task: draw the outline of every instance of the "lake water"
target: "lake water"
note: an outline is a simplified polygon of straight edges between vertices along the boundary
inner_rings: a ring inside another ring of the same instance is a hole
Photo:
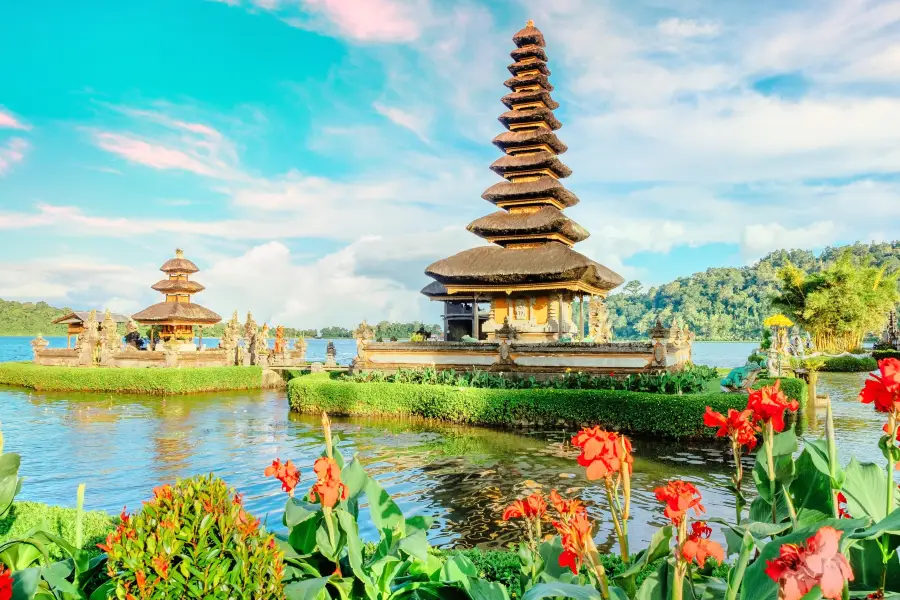
[[[250,510],[279,531],[285,498],[276,481],[263,477],[263,470],[275,457],[294,460],[302,470],[301,490],[312,484],[311,464],[321,451],[322,437],[317,417],[290,415],[284,391],[232,392],[163,398],[107,394],[48,393],[0,387],[6,450],[22,454],[23,499],[73,506],[78,482],[87,483],[86,507],[117,513],[125,506],[137,510],[155,485],[198,473],[216,473],[245,494]],[[506,504],[537,488],[546,492],[553,488],[585,498],[597,523],[598,543],[609,549],[614,544],[611,524],[603,518],[605,502],[602,485],[587,481],[574,459],[578,454],[566,442],[574,432],[561,430],[517,432],[394,419],[334,419],[344,455],[356,454],[396,500],[407,515],[424,514],[437,519],[431,537],[436,545],[502,547],[520,538],[516,527],[499,519]],[[636,438],[632,533],[634,548],[640,548],[664,518],[652,490],[672,477],[694,482],[701,490],[710,516],[733,518],[733,501],[726,489],[732,467],[725,446],[717,443],[682,443]],[[832,395],[843,462],[852,455],[872,461],[881,455],[875,450],[882,423],[874,411],[856,400],[865,374],[822,374],[819,389]],[[729,348],[728,344],[700,344],[706,364],[736,364],[752,344]],[[811,421],[808,436],[820,435],[824,427],[821,413]],[[373,539],[375,532],[364,528],[363,534]]]

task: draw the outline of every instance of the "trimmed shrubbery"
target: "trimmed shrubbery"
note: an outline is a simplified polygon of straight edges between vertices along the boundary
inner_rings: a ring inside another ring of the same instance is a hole
[[[872,357],[876,360],[881,360],[889,358],[895,358],[900,359],[900,350],[888,350],[874,350],[872,353]]]
[[[76,541],[76,509],[49,505],[37,502],[16,501],[8,512],[0,521],[0,544],[10,540],[24,537],[33,530],[38,529],[55,534],[67,542],[74,545]],[[96,544],[103,541],[111,530],[115,528],[118,519],[114,518],[102,511],[90,511],[82,514],[83,540],[81,548],[92,556],[100,554],[100,550],[96,548]],[[58,560],[64,557],[56,545],[49,545],[48,549],[50,558]]]
[[[822,370],[828,372],[869,372],[878,369],[877,359],[870,357],[839,356],[835,357],[826,358]]]
[[[331,379],[327,376],[311,375],[293,379],[288,385],[288,395],[291,409],[298,412],[315,413],[326,411],[331,414],[412,416],[492,426],[512,426],[530,424],[555,424],[561,422],[574,424],[593,423],[630,433],[672,437],[709,437],[713,433],[702,424],[706,405],[720,412],[746,405],[746,395],[717,392],[677,395],[657,394],[611,390],[545,389],[516,390],[392,383],[357,383]]]
[[[0,363],[0,384],[21,386],[44,391],[72,391],[133,393],[151,395],[165,395],[226,390],[257,389],[262,387],[262,371],[260,367],[135,368],[95,368],[44,366],[27,363]]]
[[[437,370],[431,367],[420,369],[400,369],[395,373],[387,374],[380,371],[369,371],[346,376],[345,379],[358,383],[390,383],[436,385],[498,389],[573,389],[614,390],[670,394],[702,392],[707,382],[717,379],[718,375],[716,368],[699,365],[688,365],[683,369],[672,372],[628,374],[623,376],[598,375],[577,371],[570,371],[559,377],[541,380],[534,377],[510,376],[483,371]]]

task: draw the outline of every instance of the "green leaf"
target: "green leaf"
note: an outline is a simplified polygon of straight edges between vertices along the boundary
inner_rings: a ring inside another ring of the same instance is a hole
[[[847,499],[847,509],[854,518],[862,518],[867,516],[877,522],[883,520],[886,516],[885,506],[887,477],[885,468],[873,463],[860,463],[854,458],[850,462],[845,471],[845,479],[843,492]],[[896,509],[899,495],[895,490],[894,497],[894,507]]]
[[[373,522],[378,530],[402,528],[405,524],[401,510],[393,500],[374,478],[369,477],[366,482],[365,493],[368,499],[371,516]]]
[[[489,582],[482,579],[471,581],[471,585],[468,591],[473,600],[509,600],[510,596],[505,586],[496,582]]]
[[[347,540],[348,558],[355,576],[367,583],[370,583],[368,576],[365,573],[363,568],[362,547],[362,542],[359,537],[358,524],[352,515],[348,512],[342,509],[338,509],[333,512],[337,517],[340,528],[344,531]]]
[[[798,441],[795,433],[793,429],[789,429],[774,436],[773,451],[773,456],[777,457],[785,455],[791,455],[798,450]],[[763,455],[765,454],[764,450],[760,449],[759,453]]]
[[[474,564],[464,555],[458,553],[453,555],[445,561],[440,573],[440,580],[444,582],[459,582],[464,588],[468,589],[469,585],[469,579],[478,579],[478,571]]]
[[[576,600],[602,600],[602,597],[597,589],[591,586],[587,586],[557,582],[551,582],[537,584],[526,592],[521,599],[526,600],[537,600],[545,598],[570,598]]]
[[[554,536],[551,540],[543,542],[539,548],[539,553],[544,563],[544,572],[548,575],[557,579],[565,573],[571,573],[570,568],[559,566],[559,558],[563,551],[560,536]]]
[[[286,600],[317,600],[325,597],[325,588],[329,581],[330,577],[321,577],[319,578],[309,579],[299,582],[292,583],[286,586],[284,590]]]
[[[880,537],[886,533],[895,535],[900,534],[900,509],[897,509],[885,518],[872,525],[863,531],[857,532],[851,536],[855,539],[874,539]]]
[[[427,560],[430,545],[424,531],[419,530],[412,535],[405,536],[399,540],[399,549],[403,551],[407,554],[421,561]]]
[[[41,575],[56,591],[68,594],[79,594],[79,589],[66,579],[71,572],[71,568],[66,566],[61,563],[57,563],[41,569]]]
[[[635,600],[667,600],[669,595],[670,566],[668,561],[662,561],[657,569],[646,578],[636,594]]]
[[[37,592],[41,577],[39,568],[29,568],[14,572],[12,576],[13,582],[12,597],[16,600],[31,600]]]
[[[806,447],[796,461],[796,478],[789,487],[797,515],[798,526],[803,526],[833,517],[833,501],[830,475],[822,472],[815,467],[813,455]]]
[[[352,461],[341,471],[341,481],[347,486],[348,492],[348,499],[354,499],[364,491],[369,476],[362,465],[358,458],[354,457]]]
[[[741,551],[745,537],[748,533],[760,549],[764,546],[766,538],[776,535],[790,528],[791,524],[787,522],[775,524],[770,522],[750,521],[745,521],[740,525],[735,525],[722,519],[712,518],[707,521],[722,525],[728,542],[728,556]],[[771,518],[770,507],[768,516]]]
[[[639,553],[630,567],[615,577],[617,581],[636,575],[641,571],[649,564],[670,553],[671,543],[675,533],[673,526],[669,525],[658,529],[652,538],[648,547]]]
[[[318,504],[313,504],[297,498],[289,498],[285,506],[284,519],[285,526],[290,529],[322,512],[322,507]]]
[[[91,595],[89,600],[107,600],[113,593],[115,589],[115,584],[111,580],[105,582],[96,589]]]

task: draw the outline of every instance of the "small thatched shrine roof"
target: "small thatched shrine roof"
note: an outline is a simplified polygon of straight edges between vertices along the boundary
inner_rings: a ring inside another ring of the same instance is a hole
[[[538,85],[548,91],[553,91],[554,87],[549,81],[546,75],[538,73],[512,77],[504,81],[504,85],[509,88],[520,87],[534,85]]]
[[[74,311],[59,317],[52,321],[53,324],[78,324],[88,321],[90,317],[90,311]],[[128,317],[117,313],[111,313],[112,319],[117,323],[126,323],[130,320]],[[104,312],[98,310],[95,317],[99,323],[104,319]]]
[[[538,46],[542,48],[546,46],[543,34],[534,26],[534,22],[529,20],[524,28],[515,33],[512,39],[516,46],[520,48],[530,45]]]
[[[535,234],[559,234],[575,243],[582,241],[588,238],[590,234],[582,227],[566,216],[558,208],[551,206],[545,206],[534,212],[523,214],[510,213],[504,210],[497,211],[474,221],[468,225],[467,229],[483,238],[489,238],[507,235],[512,236]]]
[[[473,248],[436,262],[426,268],[425,273],[443,284],[474,285],[499,285],[508,284],[581,282],[603,290],[610,290],[623,283],[624,278],[606,267],[589,259],[564,244],[557,242],[548,242],[537,246],[525,248],[505,248],[495,245]]]
[[[201,284],[195,281],[172,279],[163,279],[150,287],[157,291],[168,294],[191,294],[203,291],[206,288]]]
[[[561,154],[567,151],[567,147],[557,136],[552,130],[541,128],[527,130],[507,131],[498,135],[491,142],[502,150],[513,149],[528,146],[533,146],[543,144],[549,146],[556,154]]]
[[[541,102],[550,109],[556,109],[560,105],[552,99],[549,93],[543,89],[535,90],[519,92],[512,92],[502,97],[501,100],[508,108],[512,109],[516,105],[534,102]]]
[[[548,77],[552,74],[551,73],[545,62],[539,59],[527,61],[517,61],[511,64],[507,67],[511,74],[515,76],[521,72],[536,70]]]
[[[182,249],[176,249],[176,257],[168,260],[160,267],[160,270],[166,273],[184,273],[186,274],[195,273],[199,271],[198,267],[191,261],[185,258]]]
[[[515,155],[505,155],[493,162],[489,168],[504,177],[514,176],[516,172],[540,169],[548,169],[560,178],[568,177],[572,173],[571,169],[561,162],[556,155],[546,151]]]
[[[547,61],[548,57],[544,49],[539,46],[531,45],[529,46],[525,46],[521,48],[517,48],[510,52],[510,55],[513,60],[518,61],[530,57],[534,57],[543,61]]]
[[[540,107],[518,110],[511,110],[501,114],[498,118],[499,121],[508,127],[512,124],[528,123],[535,122],[542,122],[546,123],[548,127],[554,131],[560,129],[562,125],[549,108]]]
[[[153,305],[131,316],[136,322],[148,324],[164,322],[169,322],[203,324],[214,324],[221,321],[221,317],[214,312],[196,303],[182,302],[161,302]]]
[[[567,207],[573,206],[579,202],[577,196],[565,188],[559,180],[549,176],[543,176],[535,180],[527,181],[504,181],[494,184],[482,194],[482,198],[490,202],[495,203],[506,201],[516,201],[550,197],[555,199]]]

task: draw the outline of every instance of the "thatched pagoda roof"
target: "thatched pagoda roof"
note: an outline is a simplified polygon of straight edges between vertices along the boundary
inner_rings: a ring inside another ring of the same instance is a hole
[[[508,128],[511,124],[515,124],[537,122],[544,122],[551,130],[557,130],[561,128],[561,124],[549,108],[539,107],[519,110],[511,110],[503,113],[497,118],[501,123]]]
[[[548,57],[543,47],[533,45],[530,45],[517,48],[510,52],[510,56],[516,61],[520,61],[525,58],[534,57],[544,61],[548,61]]]
[[[546,75],[538,73],[512,77],[504,81],[504,85],[509,88],[519,87],[533,85],[538,85],[548,91],[553,91],[554,87],[549,81]]]
[[[90,311],[73,311],[57,318],[52,321],[52,324],[78,324],[88,321],[90,317]],[[111,313],[112,319],[117,323],[126,323],[130,320],[128,317],[118,313]],[[104,311],[97,311],[95,317],[98,323],[104,319]]]
[[[573,206],[579,202],[577,196],[565,188],[559,180],[549,176],[543,176],[535,180],[510,182],[506,181],[500,182],[490,187],[482,194],[482,198],[495,204],[502,201],[525,200],[536,198],[551,197],[568,207]]]
[[[202,291],[206,288],[198,282],[186,280],[178,280],[164,279],[151,286],[153,290],[168,294],[194,294]]]
[[[510,73],[515,76],[521,72],[536,70],[548,77],[552,74],[551,73],[545,62],[539,59],[525,62],[521,61],[517,61],[507,66]]]
[[[474,248],[435,262],[426,268],[425,273],[443,284],[472,285],[490,285],[544,283],[560,283],[581,282],[603,290],[611,290],[625,281],[621,276],[604,266],[589,259],[564,244],[557,242],[548,242],[537,246],[525,248],[506,248],[494,245]]]
[[[182,302],[161,302],[153,305],[133,315],[132,318],[139,323],[160,323],[169,322],[201,324],[214,324],[221,321],[221,317],[212,311],[196,303]]]
[[[500,175],[506,177],[514,176],[517,172],[538,169],[549,169],[560,178],[568,177],[571,173],[571,169],[561,162],[556,154],[544,151],[517,155],[505,155],[493,162],[489,168]]]
[[[533,102],[541,102],[550,109],[556,109],[560,105],[552,99],[550,95],[546,90],[541,89],[536,91],[512,92],[502,97],[501,100],[508,108],[512,109],[516,105]]]
[[[545,144],[554,150],[558,155],[566,152],[568,148],[557,136],[553,131],[539,127],[538,129],[507,131],[498,135],[491,142],[502,150],[513,149],[526,146],[531,146]]]
[[[532,45],[542,47],[546,46],[543,34],[535,27],[533,21],[528,20],[526,27],[516,32],[512,38],[517,47],[521,48],[525,46]]]
[[[551,206],[545,206],[536,211],[524,214],[511,213],[504,210],[497,211],[474,221],[468,225],[467,229],[483,238],[497,237],[506,235],[513,236],[536,234],[559,234],[575,243],[582,241],[588,238],[590,234],[582,227],[566,216],[558,208]]]

